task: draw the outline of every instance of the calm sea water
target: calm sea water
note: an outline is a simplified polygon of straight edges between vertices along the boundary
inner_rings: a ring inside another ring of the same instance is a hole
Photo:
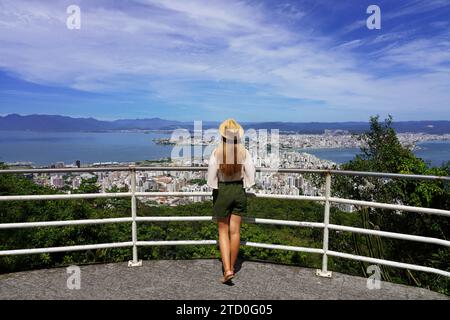
[[[86,163],[114,161],[121,162],[150,159],[158,159],[170,156],[172,147],[168,145],[158,145],[153,142],[153,138],[165,137],[168,135],[153,133],[145,134],[142,132],[111,132],[103,133],[65,132],[61,133],[49,132],[7,131],[0,131],[0,162],[30,161],[37,165],[47,165],[59,161],[63,161],[67,164],[71,164],[77,160]]]
[[[439,166],[446,161],[450,161],[450,140],[437,140],[433,141],[422,142],[417,144],[422,149],[414,151],[414,154],[433,166]],[[346,148],[314,149],[297,149],[298,151],[310,153],[322,159],[330,160],[340,164],[351,160],[356,154],[360,153],[359,148]]]
[[[86,163],[114,161],[123,162],[150,159],[160,159],[170,156],[172,149],[171,145],[158,145],[153,142],[153,138],[170,137],[166,134],[134,132],[87,133],[75,132],[65,132],[61,133],[49,132],[9,131],[0,131],[0,162],[30,161],[37,165],[47,165],[59,161],[63,161],[67,164],[71,164],[76,160]],[[439,166],[444,161],[450,160],[450,141],[431,141],[418,144],[423,148],[414,152],[416,155],[429,162],[434,166]],[[351,160],[360,150],[356,148],[348,148],[346,149],[300,149],[299,151],[308,152],[320,158],[342,163]]]

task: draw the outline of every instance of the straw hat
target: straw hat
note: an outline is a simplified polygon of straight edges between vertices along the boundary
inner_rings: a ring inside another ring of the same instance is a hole
[[[228,119],[224,121],[223,121],[219,127],[219,131],[222,137],[224,137],[228,139],[233,139],[236,137],[239,139],[243,137],[244,133],[243,129],[239,123],[233,119]]]

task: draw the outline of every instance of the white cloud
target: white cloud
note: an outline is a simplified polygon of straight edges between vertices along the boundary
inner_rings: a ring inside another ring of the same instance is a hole
[[[449,83],[450,46],[448,41],[433,38],[396,43],[401,34],[386,34],[374,39],[372,43],[389,43],[381,50],[368,54],[364,60],[352,51],[366,44],[365,40],[359,39],[339,44],[325,35],[313,38],[300,29],[292,30],[286,25],[271,21],[271,12],[258,2],[230,1],[208,1],[144,0],[135,2],[125,9],[111,6],[111,2],[80,1],[82,13],[82,30],[67,30],[65,25],[67,1],[31,2],[15,1],[2,1],[0,16],[0,67],[32,82],[62,86],[93,92],[146,92],[163,101],[188,104],[199,94],[191,92],[190,83],[200,81],[237,83],[256,86],[267,96],[317,101],[344,111],[361,110],[379,111],[410,110],[428,107],[445,110],[445,102],[450,100],[450,89],[442,84]],[[287,7],[277,13],[301,19],[304,13],[298,8]],[[377,70],[397,69],[402,66],[410,72],[405,73],[381,74]],[[200,101],[205,106],[216,105],[217,93]],[[409,14],[411,7],[406,5],[398,14]],[[424,9],[438,6],[442,2],[434,1]],[[360,26],[359,22],[348,27],[346,32]]]
[[[383,19],[392,19],[404,16],[417,15],[423,15],[431,11],[443,8],[449,6],[449,0],[429,0],[425,1],[421,0],[415,0],[413,1],[408,1],[399,8],[394,11],[391,11],[386,14],[383,14]]]

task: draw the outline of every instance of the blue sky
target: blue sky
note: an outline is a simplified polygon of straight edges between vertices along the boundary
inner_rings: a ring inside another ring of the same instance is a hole
[[[394,120],[450,120],[450,0],[407,1],[353,0],[328,1],[320,0],[291,1],[179,0],[144,0],[34,1],[0,0],[0,114],[55,114],[106,119],[158,117],[177,120],[221,120],[228,116],[243,121],[367,121],[370,115],[393,115]],[[81,7],[81,30],[69,30],[66,26],[66,8],[73,3]],[[366,27],[367,7],[373,3],[381,8],[381,30],[370,30]]]

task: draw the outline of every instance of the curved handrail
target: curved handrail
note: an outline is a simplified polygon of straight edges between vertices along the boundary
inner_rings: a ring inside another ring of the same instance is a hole
[[[329,213],[330,203],[341,203],[380,208],[445,216],[450,218],[450,211],[439,209],[400,205],[331,197],[330,193],[331,175],[370,176],[378,177],[435,180],[450,181],[450,177],[444,176],[427,176],[372,172],[365,172],[319,169],[279,169],[257,168],[261,172],[300,173],[318,173],[325,174],[326,178],[325,196],[302,196],[263,194],[257,193],[252,195],[257,197],[277,199],[307,200],[325,202],[324,222],[294,221],[245,217],[244,222],[251,223],[268,224],[303,227],[322,228],[324,232],[323,249],[311,248],[262,243],[258,243],[243,241],[243,245],[263,248],[298,251],[323,255],[323,266],[317,275],[332,276],[327,269],[327,256],[331,256],[386,265],[420,271],[429,272],[450,277],[449,271],[399,262],[355,255],[336,251],[328,250],[328,230],[332,230],[375,235],[383,237],[435,244],[450,247],[450,241],[443,239],[345,226],[329,223]],[[211,192],[136,192],[135,177],[136,171],[205,171],[207,167],[145,167],[129,166],[127,167],[71,168],[45,169],[24,169],[0,170],[0,174],[10,173],[77,172],[122,171],[130,171],[132,179],[131,192],[83,194],[26,195],[0,196],[0,201],[54,200],[131,197],[132,203],[132,217],[57,221],[22,222],[18,223],[0,223],[0,229],[9,229],[22,228],[117,223],[132,223],[132,241],[126,242],[29,249],[1,250],[0,256],[57,252],[106,248],[133,247],[133,260],[129,265],[139,265],[136,248],[140,246],[159,245],[194,245],[217,244],[217,240],[184,240],[162,241],[137,241],[136,222],[181,221],[211,221],[215,219],[210,216],[154,217],[137,217],[135,202],[137,197],[172,197],[211,196]]]

